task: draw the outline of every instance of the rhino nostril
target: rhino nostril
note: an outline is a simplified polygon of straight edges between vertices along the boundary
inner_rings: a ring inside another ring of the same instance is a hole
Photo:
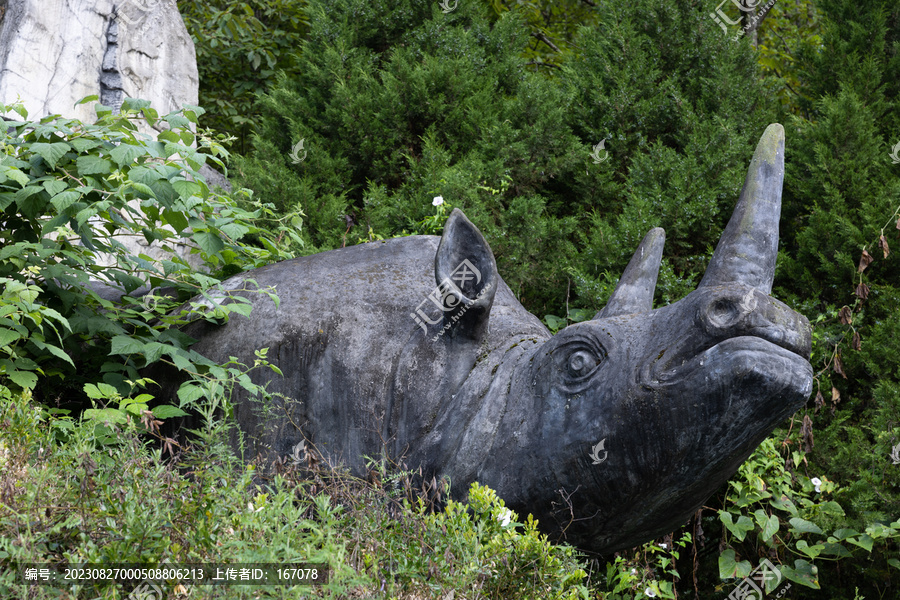
[[[730,326],[740,317],[741,312],[733,301],[729,299],[721,298],[714,301],[709,307],[707,311],[707,317],[711,325],[718,328]]]

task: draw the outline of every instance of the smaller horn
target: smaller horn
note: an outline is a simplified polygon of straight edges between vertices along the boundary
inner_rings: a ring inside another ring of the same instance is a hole
[[[627,266],[607,304],[595,315],[594,319],[607,318],[615,316],[645,312],[651,310],[665,239],[665,231],[661,228],[653,228],[645,236]]]

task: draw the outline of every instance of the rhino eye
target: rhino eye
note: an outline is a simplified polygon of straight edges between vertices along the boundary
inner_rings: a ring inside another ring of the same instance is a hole
[[[574,392],[584,385],[589,385],[594,375],[606,356],[606,352],[603,347],[591,340],[580,339],[563,345],[554,352],[554,358],[558,372],[561,376],[559,383],[570,392]]]
[[[577,378],[581,378],[591,373],[600,363],[600,359],[592,353],[585,350],[580,350],[571,354],[568,359],[567,370],[570,377]]]

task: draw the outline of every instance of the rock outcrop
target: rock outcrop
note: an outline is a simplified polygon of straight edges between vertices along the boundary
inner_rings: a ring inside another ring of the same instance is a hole
[[[77,101],[87,96],[98,95],[103,104],[117,109],[127,96],[148,100],[162,114],[181,108],[183,104],[197,104],[199,80],[194,45],[185,27],[174,0],[0,0],[0,103],[10,104],[20,97],[33,119],[55,113],[89,122],[96,118],[92,103],[74,106]]]
[[[0,104],[12,104],[20,98],[33,121],[54,113],[90,123],[96,120],[94,101],[75,106],[84,97],[96,95],[101,103],[118,111],[127,97],[148,100],[161,115],[198,102],[199,79],[194,45],[174,0],[0,0]],[[140,236],[123,236],[120,240],[132,252],[145,254],[155,258],[168,258],[169,254],[155,244],[150,245]],[[200,265],[199,257],[189,254],[192,246],[186,239],[174,244],[176,252],[196,268]],[[208,167],[200,171],[208,180],[228,189],[227,179]],[[100,255],[98,264],[112,264],[113,258]],[[156,135],[149,127],[138,125],[144,133]],[[0,114],[17,119],[18,114]]]

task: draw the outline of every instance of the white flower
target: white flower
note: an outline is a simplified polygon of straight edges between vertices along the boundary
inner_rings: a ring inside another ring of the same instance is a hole
[[[661,543],[660,546],[663,550],[667,549],[667,544],[665,543]]]
[[[816,493],[821,492],[820,485],[821,487],[822,482],[819,478],[815,477],[810,480],[813,485],[814,485]]]
[[[439,206],[443,204],[444,200],[442,196],[438,196],[434,197],[433,202],[432,201],[433,206]]]
[[[495,518],[499,521],[502,527],[506,527],[510,524],[513,514],[511,510],[507,508],[503,508],[500,512]]]
[[[656,597],[657,593],[651,588],[649,587],[644,590],[644,594],[648,597]]]

